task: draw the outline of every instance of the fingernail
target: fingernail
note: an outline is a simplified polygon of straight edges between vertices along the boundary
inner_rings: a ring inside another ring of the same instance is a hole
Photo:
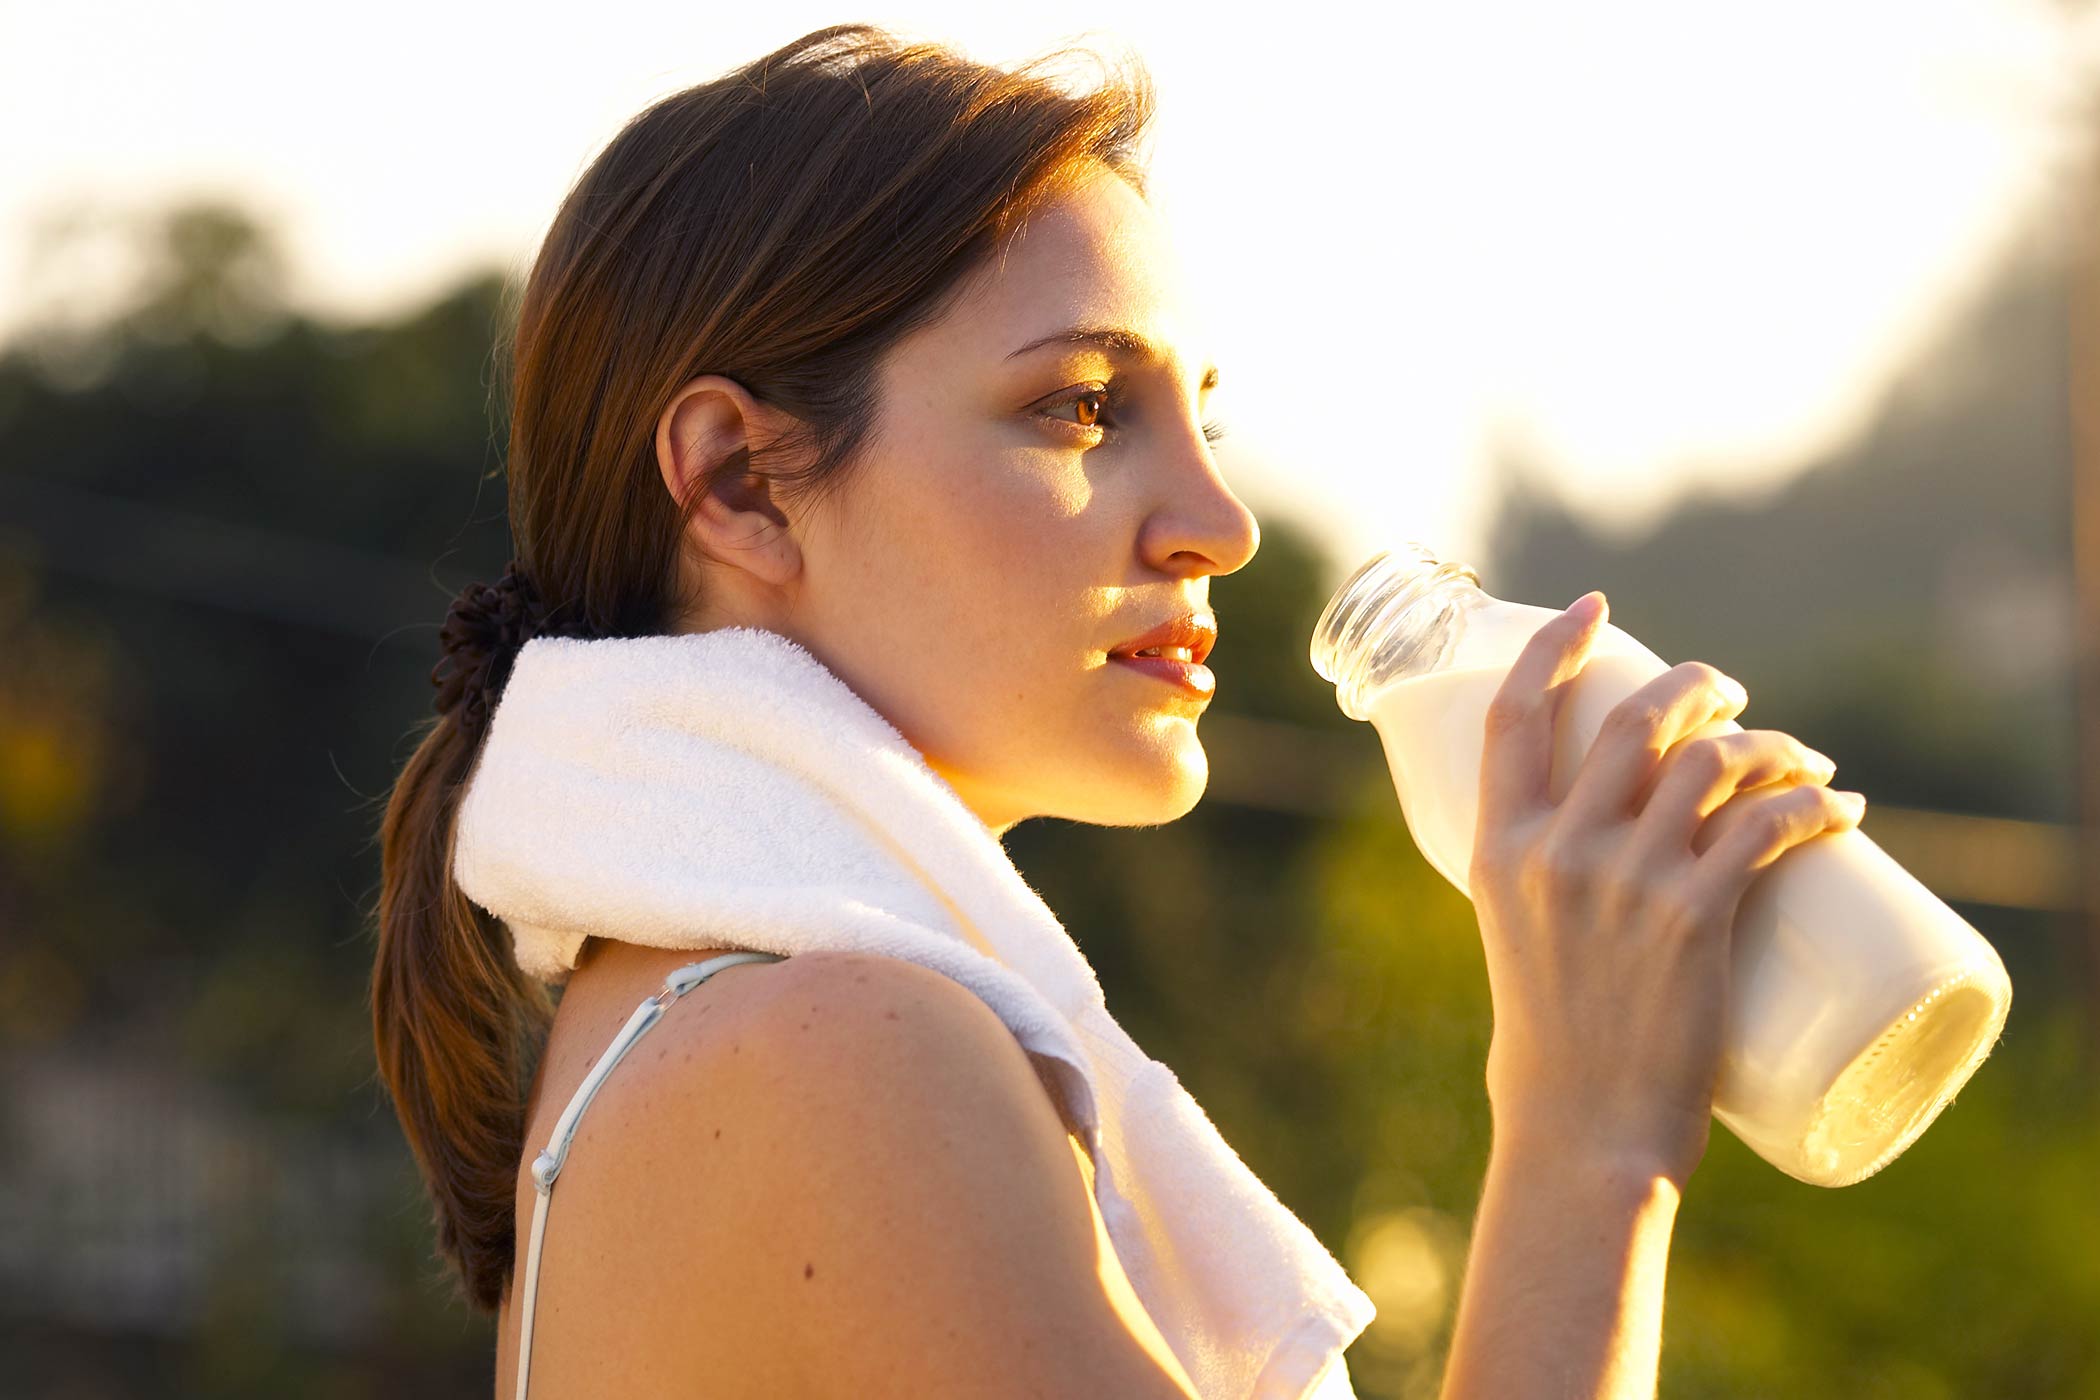
[[[1604,596],[1602,592],[1593,590],[1581,596],[1567,609],[1568,613],[1579,621],[1586,622],[1593,620],[1603,608]]]
[[[1855,791],[1840,791],[1836,795],[1856,814],[1863,812],[1866,802],[1865,794]]]

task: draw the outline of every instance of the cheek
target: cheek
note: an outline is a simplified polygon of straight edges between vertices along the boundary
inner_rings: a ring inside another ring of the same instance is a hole
[[[1071,710],[1074,687],[1085,679],[1086,648],[1098,640],[1098,592],[1117,578],[1088,537],[1090,489],[1078,454],[1017,445],[1009,436],[988,432],[974,435],[891,434],[832,543],[845,555],[834,564],[825,612],[864,673],[930,730],[967,749],[981,748],[985,736],[974,732],[987,714],[1000,714],[1007,725],[1040,733],[1040,714]]]
[[[864,540],[896,550],[895,566],[912,589],[922,591],[915,612],[947,617],[951,633],[983,641],[1013,637],[1015,627],[1031,620],[1069,618],[1081,609],[1096,566],[1083,539],[1089,493],[1072,454],[1017,449],[1013,444],[985,440],[974,444],[927,442],[894,479],[898,490],[884,492],[883,519],[871,523]]]

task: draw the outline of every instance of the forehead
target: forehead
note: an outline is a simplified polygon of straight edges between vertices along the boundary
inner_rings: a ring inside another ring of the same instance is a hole
[[[1025,344],[1077,327],[1115,327],[1152,341],[1185,374],[1206,363],[1195,302],[1164,222],[1136,191],[1115,174],[1102,169],[1036,211],[974,277],[942,324],[946,335],[966,344],[968,352],[1002,360]]]

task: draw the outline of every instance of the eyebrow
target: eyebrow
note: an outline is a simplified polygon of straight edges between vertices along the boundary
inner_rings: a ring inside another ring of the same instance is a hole
[[[1129,328],[1113,326],[1075,326],[1035,339],[1008,354],[1009,360],[1050,345],[1079,345],[1096,347],[1106,352],[1162,363],[1167,357],[1160,347],[1148,338]],[[1213,364],[1206,366],[1201,388],[1213,388],[1219,381],[1219,368]]]

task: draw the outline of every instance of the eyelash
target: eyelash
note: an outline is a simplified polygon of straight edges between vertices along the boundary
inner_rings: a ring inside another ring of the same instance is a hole
[[[1089,389],[1068,395],[1044,407],[1041,411],[1045,416],[1052,410],[1071,405],[1085,399],[1100,398],[1112,405],[1121,398],[1118,382],[1112,379],[1104,387],[1096,389]],[[1214,420],[1203,425],[1202,431],[1208,443],[1215,444],[1228,434],[1230,427],[1221,421]],[[1098,424],[1080,424],[1061,419],[1051,419],[1082,432],[1090,432],[1098,427],[1105,432],[1107,428]]]

